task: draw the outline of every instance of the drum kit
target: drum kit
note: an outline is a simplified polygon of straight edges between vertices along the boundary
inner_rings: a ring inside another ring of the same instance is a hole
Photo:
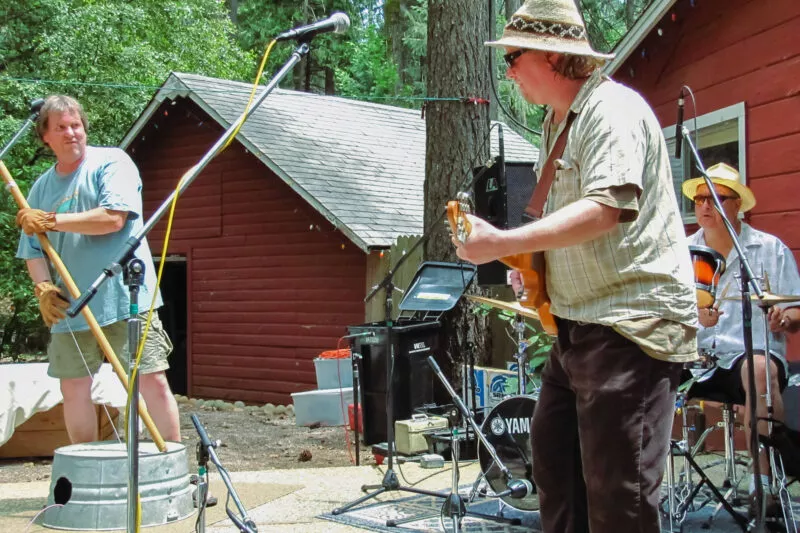
[[[670,531],[678,531],[688,514],[697,511],[716,500],[716,507],[704,526],[708,528],[722,508],[726,509],[743,531],[747,531],[752,522],[732,508],[742,502],[739,496],[739,485],[747,476],[752,461],[736,455],[734,444],[735,416],[732,402],[722,404],[722,422],[704,429],[689,421],[688,411],[703,408],[688,402],[692,385],[708,378],[717,367],[717,359],[713,350],[701,351],[699,360],[684,366],[692,377],[679,388],[676,403],[676,412],[681,422],[681,440],[672,440],[666,463],[666,493],[662,499],[661,511]],[[721,275],[726,271],[725,258],[720,254],[707,246],[690,246],[699,308],[711,308],[720,300],[741,300],[741,296],[718,296],[717,292]],[[768,452],[772,476],[772,492],[778,495],[783,513],[781,527],[790,532],[797,532],[792,510],[792,503],[787,490],[787,482],[781,458],[770,446]],[[705,464],[702,469],[694,459],[702,448],[710,432],[720,427],[724,434],[724,458]],[[768,285],[761,298],[752,295],[752,301],[761,307],[764,313],[764,323],[767,353],[769,351],[769,329],[767,315],[770,307],[779,304],[800,302],[800,296],[771,294]],[[703,471],[721,465],[725,468],[722,483],[723,494]],[[676,478],[674,457],[683,457],[683,466]],[[769,368],[767,364],[767,403],[771,411]],[[691,443],[689,437],[690,431],[697,438]],[[700,480],[695,483],[695,475]],[[767,277],[762,274],[762,281]]]

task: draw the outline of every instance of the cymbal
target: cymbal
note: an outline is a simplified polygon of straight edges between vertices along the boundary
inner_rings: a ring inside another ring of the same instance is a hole
[[[776,295],[765,291],[763,294],[764,298],[760,300],[757,295],[751,293],[751,300],[755,303],[762,302],[767,305],[772,305],[797,302],[800,302],[800,296],[796,295]],[[741,295],[736,296],[727,296],[720,298],[721,300],[734,301],[741,301]]]
[[[507,301],[497,300],[475,295],[467,295],[468,299],[474,302],[484,304],[494,308],[503,310],[522,315],[539,321],[539,316],[536,310],[524,307],[515,301]]]

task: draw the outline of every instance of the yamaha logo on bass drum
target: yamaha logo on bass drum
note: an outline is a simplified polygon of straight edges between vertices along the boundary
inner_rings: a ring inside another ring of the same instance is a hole
[[[506,417],[498,416],[491,420],[490,425],[491,432],[495,435],[499,436],[506,432],[512,435],[529,434],[530,431],[531,417]]]

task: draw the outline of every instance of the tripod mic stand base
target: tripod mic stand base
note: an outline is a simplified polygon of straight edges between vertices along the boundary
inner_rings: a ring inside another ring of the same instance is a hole
[[[368,500],[388,491],[402,491],[442,498],[448,497],[448,494],[444,493],[400,485],[398,478],[393,469],[388,469],[380,485],[364,485],[361,489],[365,492],[373,490],[375,491],[360,498],[341,507],[335,508],[330,513],[334,515],[342,514]]]

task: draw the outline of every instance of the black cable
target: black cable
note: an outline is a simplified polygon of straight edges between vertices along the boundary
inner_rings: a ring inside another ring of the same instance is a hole
[[[514,124],[528,132],[539,136],[543,135],[541,131],[533,129],[522,123],[507,110],[499,96],[496,85],[494,62],[494,54],[493,49],[489,48],[489,59],[490,83],[493,95],[499,107],[507,118],[511,120]],[[490,22],[494,18],[490,15],[495,11],[494,0],[489,0],[488,4],[490,16],[488,17]],[[493,28],[490,28],[490,35],[494,36]]]

